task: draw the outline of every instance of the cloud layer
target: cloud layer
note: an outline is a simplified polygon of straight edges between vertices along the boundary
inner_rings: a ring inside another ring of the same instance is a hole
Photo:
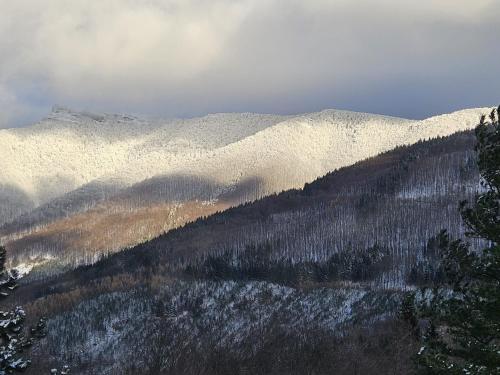
[[[421,0],[417,2],[408,0],[213,0],[45,0],[0,0],[0,126],[20,126],[41,116],[55,103],[82,109],[135,113],[166,116],[188,116],[221,111],[244,111],[294,113],[334,107],[413,117],[421,117],[462,107],[495,104],[500,98],[500,49],[497,38],[500,33],[500,9],[495,0]]]

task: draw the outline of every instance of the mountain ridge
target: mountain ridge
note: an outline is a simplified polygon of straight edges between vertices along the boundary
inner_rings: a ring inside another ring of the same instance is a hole
[[[0,163],[7,167],[0,169],[0,211],[7,212],[0,225],[0,239],[21,263],[40,262],[40,257],[52,260],[74,248],[70,264],[76,265],[139,243],[195,219],[200,215],[205,215],[289,189],[298,188],[333,170],[349,165],[400,146],[473,128],[485,109],[469,109],[420,121],[345,111],[331,110],[291,117],[248,114],[219,114],[165,123],[148,123],[150,132],[136,123],[141,120],[131,117],[123,120],[115,115],[100,117],[63,110],[55,114],[63,119],[70,117],[78,129],[87,126],[80,137],[62,121],[55,124],[61,128],[53,136],[47,136],[52,120],[47,120],[44,131],[32,133],[27,129],[0,132],[0,141],[6,147],[0,147]],[[40,198],[30,200],[29,194],[21,185],[26,182]],[[99,132],[88,138],[88,129],[95,133],[103,123],[109,125],[108,133]],[[7,141],[1,134],[7,134],[15,138],[17,134],[28,143]],[[30,158],[43,161],[41,168],[29,164]],[[12,160],[6,151],[13,147],[18,151]],[[121,120],[131,125],[120,129]],[[9,180],[9,172],[13,171],[14,180]],[[108,226],[110,230],[102,232],[102,226]],[[109,236],[122,232],[123,236]],[[17,162],[8,165],[9,159]],[[89,179],[84,185],[78,183]]]
[[[284,116],[249,114],[219,114],[184,120],[160,121],[147,122],[147,127],[136,126],[146,122],[137,118],[126,117],[133,127],[120,127],[116,115],[83,115],[91,120],[81,124],[82,112],[62,111],[56,108],[53,114],[32,127],[0,130],[1,158],[3,165],[0,169],[0,181],[5,185],[16,187],[32,199],[35,206],[42,204],[57,196],[75,189],[94,180],[123,178],[126,183],[138,182],[156,175],[182,171],[183,164],[187,163],[190,169],[205,158],[214,159],[211,151],[226,147],[218,153],[245,152],[244,148],[268,140],[276,141],[297,129],[297,137],[307,136],[308,126],[327,122],[348,128],[354,124],[356,129],[373,121],[382,121],[385,125],[395,123],[401,124],[422,123],[432,127],[436,122],[459,122],[463,125],[452,124],[450,129],[422,134],[419,139],[470,128],[484,109],[465,110],[420,121],[347,111],[329,110],[297,116]],[[96,134],[92,134],[92,139],[87,139],[85,133],[73,133],[64,123],[68,122],[67,118],[75,116],[81,122],[75,121],[84,129],[89,125]],[[98,130],[103,131],[103,123],[113,128],[112,141],[100,136]],[[38,127],[48,130],[60,127],[61,131],[51,135],[29,133]],[[224,133],[236,127],[239,134],[231,136],[221,143]],[[249,137],[257,137],[243,143],[241,151],[234,144]],[[202,144],[210,135],[218,140],[212,144]],[[192,132],[205,128],[205,133],[193,137]],[[381,152],[381,149],[361,156],[365,158]],[[97,153],[98,161],[86,156]],[[130,139],[123,141],[119,135],[123,133]],[[297,142],[296,147],[301,147],[300,142],[293,138],[289,140]],[[138,132],[142,134],[142,139],[137,139]],[[228,159],[223,154],[215,157]],[[83,160],[80,164],[74,159],[79,158]],[[209,129],[214,124],[217,129]],[[321,139],[311,139],[317,143]],[[334,165],[331,169],[342,165]],[[135,170],[131,167],[135,163]]]

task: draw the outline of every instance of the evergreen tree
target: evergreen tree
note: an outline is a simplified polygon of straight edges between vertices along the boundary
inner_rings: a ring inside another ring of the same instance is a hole
[[[422,374],[500,374],[500,141],[499,108],[491,112],[489,121],[483,116],[476,130],[477,143],[478,165],[482,180],[483,192],[476,197],[475,204],[471,206],[466,202],[461,203],[461,213],[467,229],[466,236],[482,239],[484,248],[476,252],[463,240],[452,240],[444,230],[440,235],[439,239],[442,256],[441,266],[444,274],[444,283],[422,293],[418,305],[420,318],[425,319],[428,324],[423,337],[423,344],[417,356]]]
[[[25,311],[20,307],[16,307],[15,309],[7,311],[0,310],[0,375],[11,374],[15,372],[22,372],[26,370],[30,364],[29,360],[22,357],[23,352],[32,345],[34,339],[42,337],[45,332],[45,321],[41,318],[37,326],[31,329],[29,337],[24,334]],[[5,269],[6,253],[5,248],[0,246],[0,298],[5,299],[16,288],[18,276],[17,272],[13,271],[9,271]]]

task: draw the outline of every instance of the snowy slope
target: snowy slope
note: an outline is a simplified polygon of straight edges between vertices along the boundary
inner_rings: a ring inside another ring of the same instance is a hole
[[[127,116],[80,113],[57,107],[47,118],[30,127],[0,130],[0,204],[2,212],[7,212],[4,222],[25,211],[93,182],[105,183],[125,187],[156,176],[194,176],[217,185],[230,187],[249,179],[258,178],[264,186],[261,195],[293,187],[298,187],[331,170],[348,165],[399,145],[413,143],[421,139],[446,135],[476,126],[480,113],[485,113],[489,109],[471,109],[418,121],[367,114],[333,110],[293,117],[252,114],[216,114],[194,119],[148,120]],[[30,201],[20,207],[20,196]]]
[[[93,182],[110,183],[120,186],[126,186],[152,176],[167,172],[171,163],[181,164],[213,149],[227,145],[286,119],[282,116],[246,114],[217,114],[194,119],[166,120],[144,120],[126,116],[79,113],[57,107],[47,118],[32,127],[0,130],[0,206],[18,205],[10,210],[3,209],[10,220],[23,210],[16,211],[22,198],[31,204],[25,204],[24,211],[48,202],[55,198]]]
[[[388,117],[342,111],[328,110],[287,120],[240,141],[220,148],[209,154],[202,160],[184,165],[175,172],[187,171],[195,175],[205,174],[221,184],[233,184],[247,176],[258,177],[266,183],[268,192],[303,186],[305,182],[310,181],[334,169],[349,165],[401,145],[409,144],[425,139],[448,135],[461,130],[470,129],[477,125],[479,115],[488,109],[472,109],[419,121],[414,121]]]

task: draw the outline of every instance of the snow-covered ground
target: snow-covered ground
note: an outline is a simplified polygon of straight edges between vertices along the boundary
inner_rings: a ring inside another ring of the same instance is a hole
[[[29,204],[17,210],[5,206],[20,204],[20,196],[29,201],[33,208],[92,182],[116,183],[121,186],[128,186],[155,176],[194,176],[222,186],[233,186],[248,179],[257,178],[261,181],[265,194],[300,186],[334,169],[349,165],[397,146],[473,128],[478,122],[480,114],[488,112],[487,108],[465,110],[420,121],[336,110],[330,110],[297,116],[281,116],[244,113],[240,114],[216,114],[194,119],[147,120],[129,116],[82,113],[56,107],[47,118],[30,127],[0,130],[0,207],[5,212],[10,212],[11,220],[21,211],[31,209]]]
[[[300,334],[314,329],[339,335],[354,321],[372,324],[392,316],[399,298],[397,293],[382,293],[354,288],[319,288],[306,291],[264,282],[210,282],[204,281],[190,283],[180,282],[164,287],[153,297],[140,290],[109,293],[81,303],[71,311],[60,315],[48,321],[49,336],[46,344],[57,359],[75,363],[97,363],[101,374],[120,374],[130,355],[136,357],[137,339],[152,340],[145,331],[154,328],[158,321],[154,311],[160,304],[170,311],[166,321],[171,331],[161,332],[169,337],[167,344],[178,351],[193,342],[201,345],[211,341],[220,348],[237,353],[245,342],[256,350],[261,345],[260,336],[271,327],[281,327],[288,333]],[[99,358],[109,358],[111,361],[100,361]],[[251,355],[247,352],[239,354]]]

